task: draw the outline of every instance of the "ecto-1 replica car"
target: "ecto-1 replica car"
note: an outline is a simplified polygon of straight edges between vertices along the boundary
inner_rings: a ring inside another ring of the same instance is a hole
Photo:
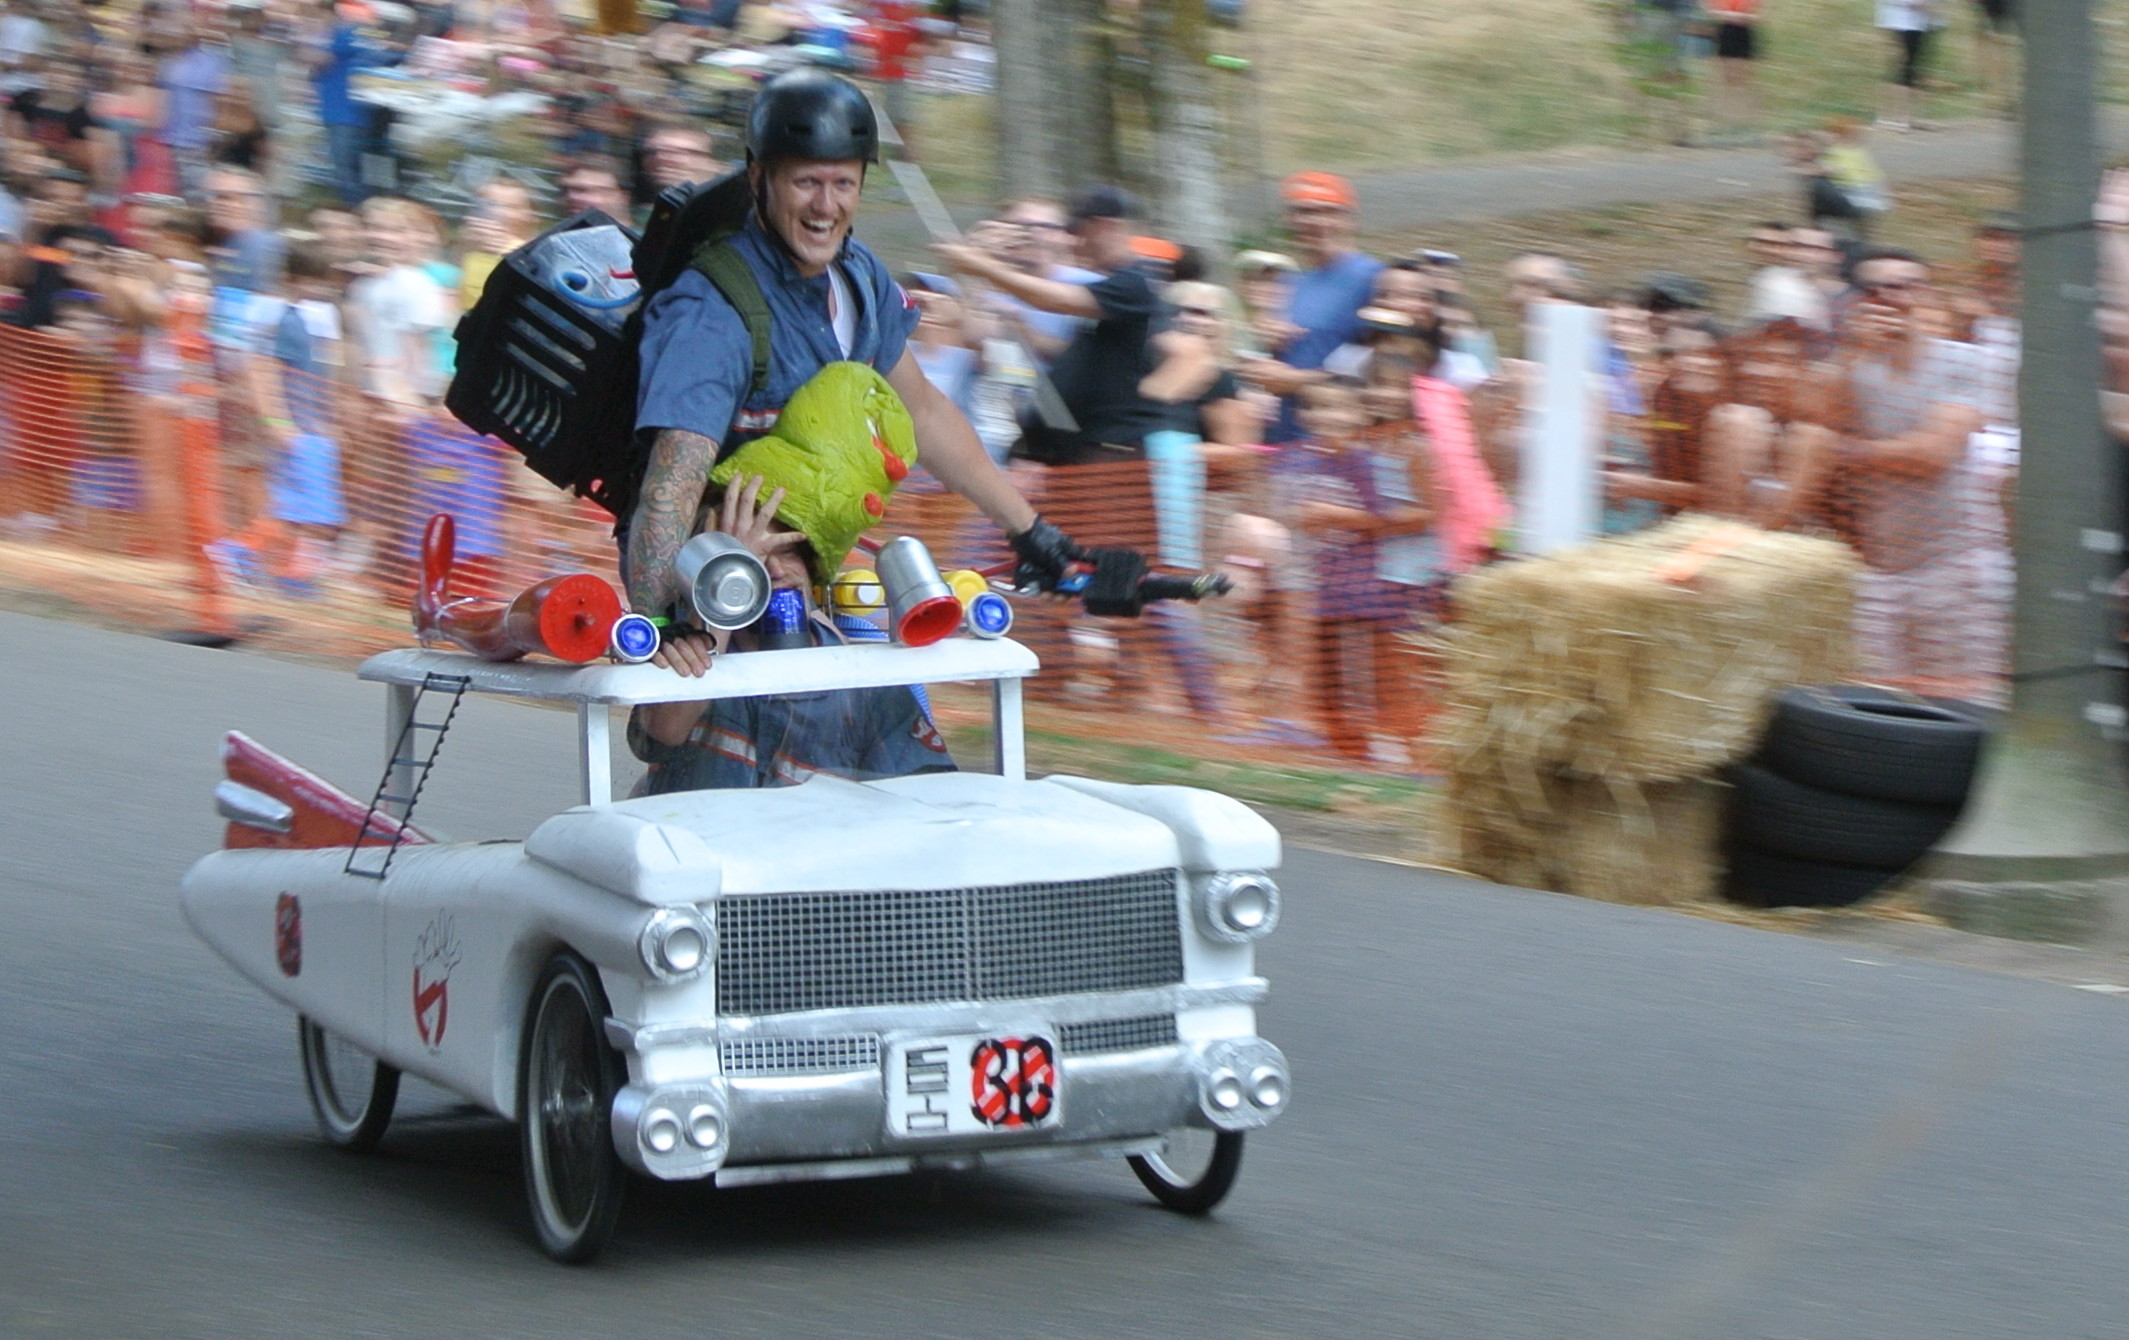
[[[517,1123],[531,1220],[541,1247],[559,1260],[588,1260],[611,1235],[629,1172],[666,1180],[711,1178],[720,1186],[987,1166],[1077,1156],[1122,1156],[1161,1203],[1186,1213],[1210,1210],[1233,1184],[1246,1132],[1271,1122],[1289,1104],[1289,1069],[1278,1048],[1256,1036],[1254,944],[1278,922],[1278,834],[1239,802],[1201,790],[1025,776],[1020,689],[1036,658],[1013,641],[953,638],[927,646],[847,645],[727,655],[701,680],[646,665],[498,664],[451,651],[398,649],[368,659],[359,675],[389,685],[388,762],[376,799],[366,805],[233,732],[217,799],[229,836],[183,880],[183,911],[196,932],[242,973],[298,1012],[302,1067],[318,1123],[333,1144],[367,1150],[384,1134],[405,1071]],[[613,799],[608,736],[611,706],[969,681],[991,684],[997,773],[946,772],[860,783],[822,775],[788,787]],[[413,826],[410,814],[460,696],[469,691],[576,705],[584,804],[543,820],[524,841],[437,842]]]

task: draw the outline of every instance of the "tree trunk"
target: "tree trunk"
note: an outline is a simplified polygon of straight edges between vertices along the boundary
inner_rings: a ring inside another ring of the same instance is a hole
[[[1009,197],[1037,195],[1063,200],[1092,181],[1114,179],[1116,165],[1114,114],[1106,79],[1107,51],[1105,0],[993,0],[994,42],[998,59],[997,118],[1003,192]]]
[[[997,56],[997,96],[995,104],[1003,192],[1009,197],[1030,195],[1061,196],[1066,189],[1063,118],[1059,104],[1060,40],[1055,7],[1038,0],[993,0],[994,43]]]
[[[1168,237],[1215,257],[1225,256],[1233,231],[1223,167],[1223,119],[1208,61],[1205,0],[1147,0],[1143,8],[1145,44],[1151,65],[1148,105],[1154,147],[1153,210],[1155,221]]]

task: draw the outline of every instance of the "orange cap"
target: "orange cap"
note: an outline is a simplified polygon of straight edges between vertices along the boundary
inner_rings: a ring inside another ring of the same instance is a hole
[[[1139,235],[1130,238],[1130,245],[1135,254],[1147,259],[1172,263],[1182,257],[1182,248],[1174,242],[1154,236]]]
[[[1318,171],[1302,171],[1289,176],[1282,185],[1281,196],[1288,204],[1309,203],[1329,205],[1348,210],[1356,208],[1357,200],[1350,181],[1336,174]]]

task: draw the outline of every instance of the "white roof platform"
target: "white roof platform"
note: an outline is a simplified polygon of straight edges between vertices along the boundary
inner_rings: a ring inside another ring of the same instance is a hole
[[[396,742],[413,706],[414,694],[434,677],[466,681],[466,692],[574,704],[578,710],[584,801],[596,805],[612,799],[607,707],[957,682],[992,682],[996,717],[996,765],[1003,776],[1025,777],[1020,680],[1037,672],[1039,662],[1033,651],[1009,639],[986,640],[958,635],[919,649],[883,642],[727,654],[716,659],[707,675],[692,678],[654,665],[572,665],[535,661],[491,662],[464,652],[414,648],[390,650],[369,657],[358,669],[359,678],[392,686],[387,740]]]

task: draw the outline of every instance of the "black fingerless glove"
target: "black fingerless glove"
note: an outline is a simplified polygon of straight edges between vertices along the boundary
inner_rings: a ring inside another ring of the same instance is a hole
[[[1033,588],[1045,592],[1053,591],[1066,576],[1074,563],[1085,559],[1086,551],[1046,519],[1038,516],[1028,528],[1008,538],[1019,560],[1014,575],[1014,585],[1023,590]]]

